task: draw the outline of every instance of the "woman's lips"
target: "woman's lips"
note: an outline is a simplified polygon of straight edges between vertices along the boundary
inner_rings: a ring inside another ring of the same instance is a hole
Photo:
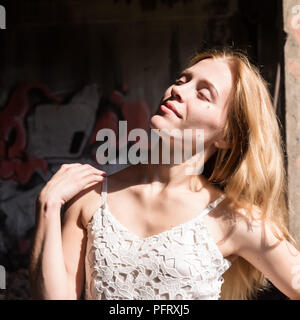
[[[160,108],[163,112],[170,114],[172,114],[179,118],[182,118],[174,107],[167,102],[166,103],[161,105]]]

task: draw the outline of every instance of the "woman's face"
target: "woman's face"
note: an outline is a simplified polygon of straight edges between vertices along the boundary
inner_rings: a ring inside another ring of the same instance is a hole
[[[206,59],[200,61],[191,67],[183,71],[179,77],[166,91],[160,103],[159,109],[155,115],[150,119],[150,127],[153,129],[178,129],[182,131],[185,129],[204,129],[204,145],[207,147],[212,145],[218,148],[226,147],[224,143],[218,142],[222,136],[223,128],[225,124],[228,109],[226,103],[229,97],[233,82],[232,75],[229,65],[225,60],[217,59]],[[170,109],[176,110],[174,114]]]

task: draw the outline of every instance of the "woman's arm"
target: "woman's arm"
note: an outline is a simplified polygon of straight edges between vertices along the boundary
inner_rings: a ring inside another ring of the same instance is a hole
[[[300,299],[300,252],[289,242],[285,240],[280,241],[274,234],[270,224],[259,220],[256,220],[250,223],[246,223],[245,221],[239,223],[231,239],[235,253],[248,261],[265,275],[267,279],[271,281],[273,285],[277,287],[281,292],[291,299]]]
[[[36,215],[36,229],[32,249],[30,265],[30,281],[32,298],[37,299],[79,299],[82,291],[84,279],[84,259],[86,239],[85,231],[80,222],[81,206],[80,191],[103,180],[103,172],[89,166],[78,164],[72,165],[65,165],[55,174],[42,191],[37,200]],[[61,224],[60,212],[61,206],[66,203],[66,210],[64,214],[63,223]]]

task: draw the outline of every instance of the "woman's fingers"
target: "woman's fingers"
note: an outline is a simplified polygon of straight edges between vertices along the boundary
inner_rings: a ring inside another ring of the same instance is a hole
[[[103,180],[107,173],[88,164],[73,163],[71,164],[65,164],[61,165],[60,169],[56,172],[48,182],[41,192],[42,196],[48,199],[52,197],[61,203],[64,203],[70,199],[80,191]]]
[[[58,171],[59,173],[59,175],[64,174],[67,172],[71,173],[69,174],[74,174],[84,172],[86,171],[93,172],[104,175],[106,175],[106,172],[98,169],[88,164],[72,163],[74,164],[63,164]]]
[[[106,172],[98,169],[92,166],[87,164],[88,165],[83,165],[80,170],[84,171],[84,170],[93,172],[101,174],[104,174],[105,176]]]
[[[95,175],[101,177],[106,176],[106,172],[97,169],[89,165],[81,165],[77,166],[73,166],[68,168],[64,166],[60,174],[52,180],[56,183],[60,183],[64,184],[68,182],[73,184],[76,189],[76,184],[80,189],[80,185],[82,188],[82,179],[89,175]]]
[[[89,174],[85,176],[84,176],[80,182],[81,185],[83,189],[86,189],[93,185],[97,184],[97,183],[105,181],[103,180],[106,178],[98,174]]]

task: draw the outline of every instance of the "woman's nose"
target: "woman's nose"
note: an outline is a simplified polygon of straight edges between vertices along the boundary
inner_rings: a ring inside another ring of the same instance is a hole
[[[175,85],[173,85],[171,89],[171,96],[180,102],[184,101],[183,100],[182,90],[180,90],[179,86]]]

